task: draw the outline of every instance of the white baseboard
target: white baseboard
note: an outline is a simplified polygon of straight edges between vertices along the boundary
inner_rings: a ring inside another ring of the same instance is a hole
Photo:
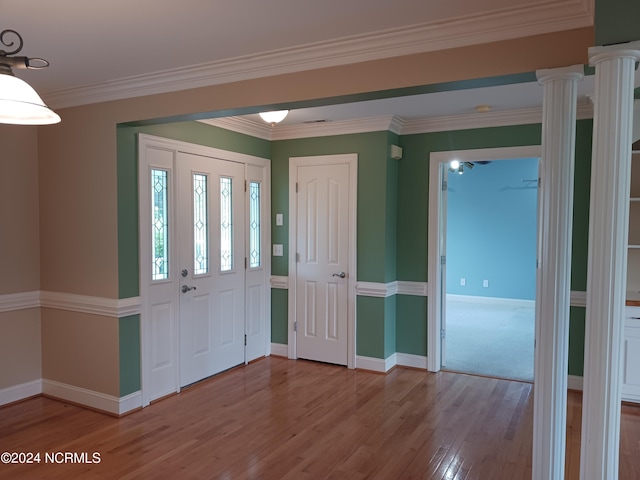
[[[522,307],[535,307],[535,300],[517,299],[493,297],[472,296],[453,294],[446,294],[447,301],[448,300],[473,303],[494,304],[498,304],[507,306]]]
[[[121,415],[142,406],[142,396],[140,391],[131,394],[121,398],[54,381],[52,380],[42,379],[42,393],[55,398],[109,413],[116,415]]]
[[[42,379],[38,379],[29,382],[5,388],[0,390],[0,406],[15,402],[34,396],[36,396],[42,393]]]
[[[271,343],[271,355],[279,356],[284,357],[288,357],[288,344]]]
[[[127,395],[119,398],[119,406],[118,415],[122,415],[129,412],[137,409],[142,408],[142,391],[137,391]]]
[[[418,355],[397,352],[396,355],[397,365],[402,366],[415,368],[427,370],[427,357]]]
[[[382,359],[371,357],[360,356],[356,356],[356,368],[358,369],[384,373],[388,372],[392,368],[396,365],[396,354],[394,353],[386,359]]]

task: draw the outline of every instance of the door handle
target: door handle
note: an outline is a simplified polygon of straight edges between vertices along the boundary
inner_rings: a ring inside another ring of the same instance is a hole
[[[191,290],[196,290],[196,286],[190,287],[186,285],[183,285],[181,288],[181,292],[184,293],[186,293]]]
[[[340,272],[332,274],[332,276],[337,277],[344,278],[346,277],[346,273],[344,272]]]

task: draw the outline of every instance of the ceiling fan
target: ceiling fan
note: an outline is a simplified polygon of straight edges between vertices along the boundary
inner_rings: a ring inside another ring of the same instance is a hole
[[[469,170],[473,169],[475,165],[486,165],[492,162],[490,161],[479,161],[471,162],[467,161],[461,162],[458,160],[452,160],[449,164],[449,172],[454,173],[463,174],[465,168],[469,169]]]

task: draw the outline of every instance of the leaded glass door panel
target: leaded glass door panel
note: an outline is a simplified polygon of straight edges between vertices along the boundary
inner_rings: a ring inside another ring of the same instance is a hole
[[[179,308],[180,326],[180,385],[184,386],[245,362],[244,337],[244,232],[244,164],[179,152],[177,159],[178,202],[177,224],[180,245],[179,268],[181,280]]]

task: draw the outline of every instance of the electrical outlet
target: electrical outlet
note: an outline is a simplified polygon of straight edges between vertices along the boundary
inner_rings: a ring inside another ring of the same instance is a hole
[[[483,287],[487,288],[488,286],[489,288],[489,280],[483,280]]]
[[[461,278],[460,281],[460,285],[462,286],[466,286],[466,280],[465,278]]]
[[[274,244],[273,247],[273,256],[283,256],[283,245],[281,244]]]

